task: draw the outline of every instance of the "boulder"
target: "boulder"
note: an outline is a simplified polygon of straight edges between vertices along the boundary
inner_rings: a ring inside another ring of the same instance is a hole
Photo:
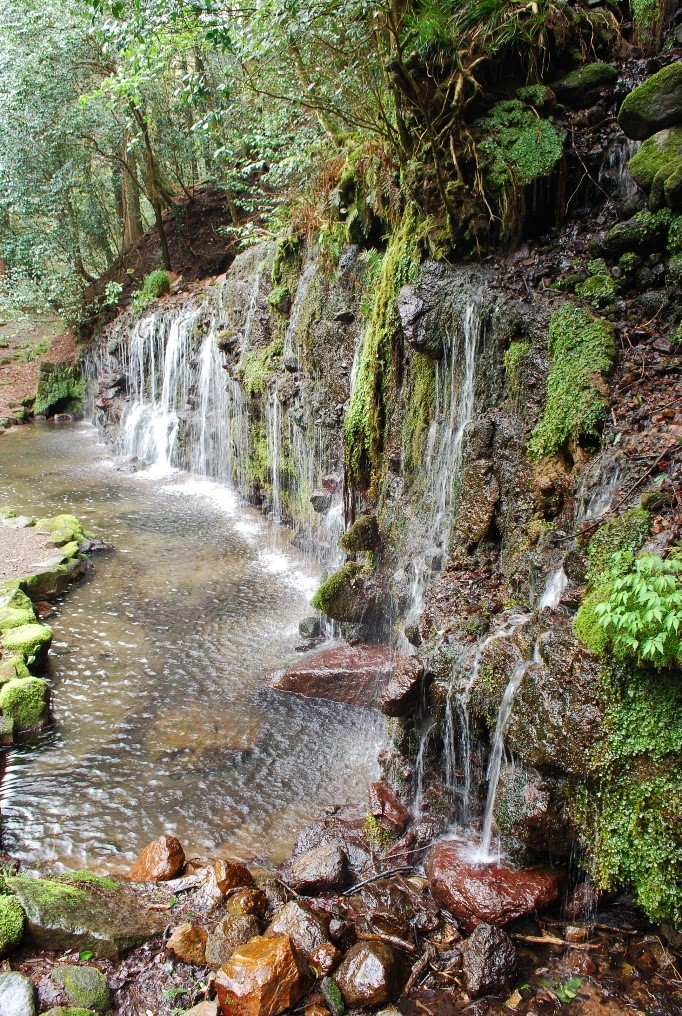
[[[205,962],[213,969],[217,969],[228,962],[237,948],[243,945],[260,934],[260,928],[258,920],[252,915],[228,915],[220,922],[208,936],[205,946]]]
[[[324,843],[290,861],[285,868],[284,879],[296,892],[309,895],[330,890],[343,888],[347,883],[349,869],[347,856],[341,847],[332,843]]]
[[[3,632],[1,640],[2,648],[11,654],[21,655],[27,663],[32,658],[32,664],[38,670],[46,668],[48,651],[52,641],[52,630],[47,626],[36,623],[30,623],[15,627]]]
[[[270,685],[275,689],[308,697],[318,697],[365,707],[375,707],[394,671],[396,660],[393,650],[387,646],[368,644],[354,646],[338,643],[306,654],[299,662],[284,670],[277,671],[271,676]]]
[[[388,781],[382,779],[371,784],[369,790],[369,812],[391,830],[398,833],[402,833],[408,824],[411,816],[409,811],[397,796]]]
[[[225,1016],[277,1016],[285,1010],[294,1007],[310,987],[312,979],[305,959],[287,936],[278,935],[266,937],[257,936],[236,950],[229,961],[218,970],[216,976],[216,988],[219,1004]]]
[[[128,878],[136,882],[144,882],[167,881],[176,877],[181,874],[185,863],[185,855],[181,844],[174,836],[163,835],[158,839],[147,845],[140,853],[128,873]]]
[[[401,660],[386,686],[380,701],[381,712],[388,716],[395,717],[412,715],[418,707],[420,692],[425,672],[423,662],[415,656],[408,656]]]
[[[99,879],[86,873],[75,873],[71,876],[58,879],[34,879],[24,876],[5,877],[7,887],[17,897],[27,918],[27,934],[29,939],[42,948],[62,953],[69,949],[90,950],[102,958],[117,959],[121,953],[163,932],[167,922],[159,914],[146,911],[128,888],[108,878]]]
[[[111,1006],[111,995],[106,978],[100,970],[92,966],[64,965],[53,970],[51,976],[53,983],[63,988],[71,1005],[79,1008],[105,1012]]]
[[[318,514],[324,515],[331,509],[332,501],[332,494],[324,489],[315,489],[310,496],[310,502],[314,511]]]
[[[319,637],[321,633],[321,622],[318,615],[304,618],[299,624],[299,633],[303,639],[315,639]]]
[[[618,123],[627,136],[636,140],[644,140],[664,129],[682,124],[682,63],[677,62],[666,67],[651,76],[642,84],[631,91],[622,104],[618,116]]]
[[[551,83],[551,87],[558,100],[572,109],[583,109],[593,105],[597,102],[603,89],[613,85],[618,77],[618,72],[613,65],[600,62],[594,62],[572,72],[560,80]]]
[[[404,285],[397,296],[397,308],[400,319],[402,331],[406,341],[417,351],[436,359],[440,358],[443,354],[442,343],[435,337],[433,329],[429,328],[429,313],[432,307],[413,285]]]
[[[513,943],[505,931],[498,927],[488,924],[479,924],[463,947],[463,972],[468,994],[473,998],[485,995],[500,995],[507,992],[513,986],[518,970],[518,955]]]
[[[0,689],[0,709],[7,722],[11,720],[11,729],[12,737],[15,730],[19,733],[39,729],[47,724],[49,717],[49,686],[46,681],[36,677],[10,679]]]
[[[682,207],[682,126],[662,130],[646,140],[630,161],[629,168],[630,174],[638,185],[649,194],[649,207],[659,208],[666,204],[675,209]]]
[[[185,964],[201,966],[206,965],[206,947],[208,935],[205,929],[190,923],[184,923],[174,928],[166,944],[167,951]]]
[[[300,951],[309,959],[316,950],[321,946],[329,943],[328,928],[329,922],[299,901],[289,901],[265,931],[265,936],[280,935],[285,935],[289,937]]]
[[[0,900],[0,956],[4,956],[20,943],[23,936],[25,919],[24,912],[18,900],[13,896],[1,895]]]
[[[383,1004],[396,997],[402,986],[402,979],[400,965],[392,948],[384,942],[359,942],[348,951],[336,972],[333,979],[348,1006],[371,1006]]]
[[[218,888],[223,895],[234,889],[243,887],[251,888],[255,885],[254,880],[248,868],[239,862],[222,859],[218,859],[212,865],[212,870]]]
[[[562,873],[548,868],[515,869],[500,863],[478,863],[467,858],[463,845],[455,841],[441,841],[432,848],[425,861],[425,869],[434,899],[457,919],[465,929],[472,930],[480,923],[504,925],[521,916],[544,908],[560,899],[563,882]]]
[[[496,507],[500,497],[500,485],[495,475],[492,460],[483,459],[468,463],[464,469],[461,484],[462,495],[454,526],[454,534],[457,542],[466,545],[474,545],[481,541],[487,534],[493,521]]]
[[[534,769],[515,764],[502,766],[495,803],[495,822],[501,834],[511,836],[535,852],[545,852],[557,857],[568,857],[576,844],[566,807],[567,791],[566,781],[558,777],[547,776]]]
[[[363,567],[356,562],[350,561],[331,574],[321,585],[311,599],[311,604],[313,608],[340,622],[357,623],[363,622],[375,606],[372,584]]]
[[[268,898],[263,889],[242,889],[231,893],[227,899],[225,905],[226,912],[233,916],[254,916],[259,919],[264,918],[268,907]]]
[[[359,517],[342,535],[339,540],[339,546],[348,553],[366,552],[379,549],[382,543],[382,539],[377,518],[372,514],[366,514]]]
[[[597,240],[590,242],[590,251],[611,260],[616,260],[626,253],[635,253],[643,255],[665,252],[667,240],[667,227],[664,222],[660,222],[652,216],[648,216],[648,220],[639,215],[634,218],[614,225],[608,232]]]
[[[18,972],[12,971],[0,974],[0,1016],[35,1016],[36,1012],[35,991],[33,981],[28,977]]]

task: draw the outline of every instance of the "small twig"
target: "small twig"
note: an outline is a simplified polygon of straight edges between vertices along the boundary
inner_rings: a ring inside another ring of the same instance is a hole
[[[383,878],[387,878],[393,875],[406,872],[411,872],[414,868],[411,866],[404,866],[378,873],[358,883],[341,893],[342,896],[350,895],[362,887]]]
[[[357,932],[357,936],[359,940],[368,941],[377,941],[384,942],[404,951],[412,954],[416,951],[416,947],[410,943],[402,939],[392,935],[378,932],[370,933]]]

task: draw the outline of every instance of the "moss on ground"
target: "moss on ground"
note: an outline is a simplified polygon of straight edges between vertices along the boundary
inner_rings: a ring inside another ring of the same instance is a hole
[[[519,374],[521,363],[526,354],[530,352],[532,345],[530,341],[526,340],[521,340],[512,342],[504,355],[504,365],[506,373],[506,378],[507,390],[511,399],[515,402],[520,398],[521,392],[519,381]]]
[[[569,441],[576,441],[583,436],[597,436],[609,408],[602,379],[612,369],[615,353],[614,332],[612,324],[567,301],[552,314],[549,329],[550,370],[547,385],[547,397],[542,418],[533,431],[528,446],[529,456],[535,460],[558,453]]]
[[[14,896],[6,895],[0,895],[0,956],[3,956],[18,944],[22,939],[25,920],[24,912],[19,902]]]

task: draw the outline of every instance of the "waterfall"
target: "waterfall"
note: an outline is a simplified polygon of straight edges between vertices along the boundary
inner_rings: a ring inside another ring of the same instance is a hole
[[[618,201],[623,201],[636,195],[638,191],[637,185],[629,173],[629,162],[640,147],[640,142],[627,139],[619,132],[611,141],[608,147],[598,175],[598,184],[607,191],[612,198]]]
[[[464,431],[467,424],[474,418],[475,400],[475,372],[477,351],[483,328],[480,303],[473,299],[465,307],[461,322],[461,339],[463,358],[461,380],[457,376],[460,361],[457,355],[460,349],[459,334],[450,335],[443,359],[437,366],[434,417],[428,434],[424,468],[427,479],[422,548],[413,558],[409,597],[408,621],[414,621],[420,615],[430,575],[441,568],[448,551],[454,514],[453,507],[460,472]]]
[[[279,524],[282,518],[281,505],[281,471],[280,460],[281,438],[281,414],[279,398],[275,389],[267,404],[266,413],[267,443],[269,452],[271,473],[271,515],[275,524]]]
[[[548,608],[552,610],[556,609],[559,603],[568,583],[568,578],[564,570],[563,563],[560,565],[549,574],[541,596],[536,609],[541,609]]]
[[[317,265],[315,261],[311,261],[305,267],[299,279],[284,337],[284,358],[295,357],[299,362],[299,349],[297,341],[297,336],[301,312],[304,306],[310,285],[315,274]]]

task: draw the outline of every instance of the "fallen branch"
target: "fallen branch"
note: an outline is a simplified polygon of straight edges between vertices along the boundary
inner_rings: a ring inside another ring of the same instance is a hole
[[[412,954],[416,951],[416,947],[410,943],[404,940],[392,935],[377,932],[373,933],[365,933],[357,932],[357,939],[365,941],[380,941]]]
[[[410,866],[401,867],[378,873],[358,883],[341,893],[342,896],[346,896],[356,892],[359,888],[383,878],[387,878],[393,875],[412,871],[414,869]]]

